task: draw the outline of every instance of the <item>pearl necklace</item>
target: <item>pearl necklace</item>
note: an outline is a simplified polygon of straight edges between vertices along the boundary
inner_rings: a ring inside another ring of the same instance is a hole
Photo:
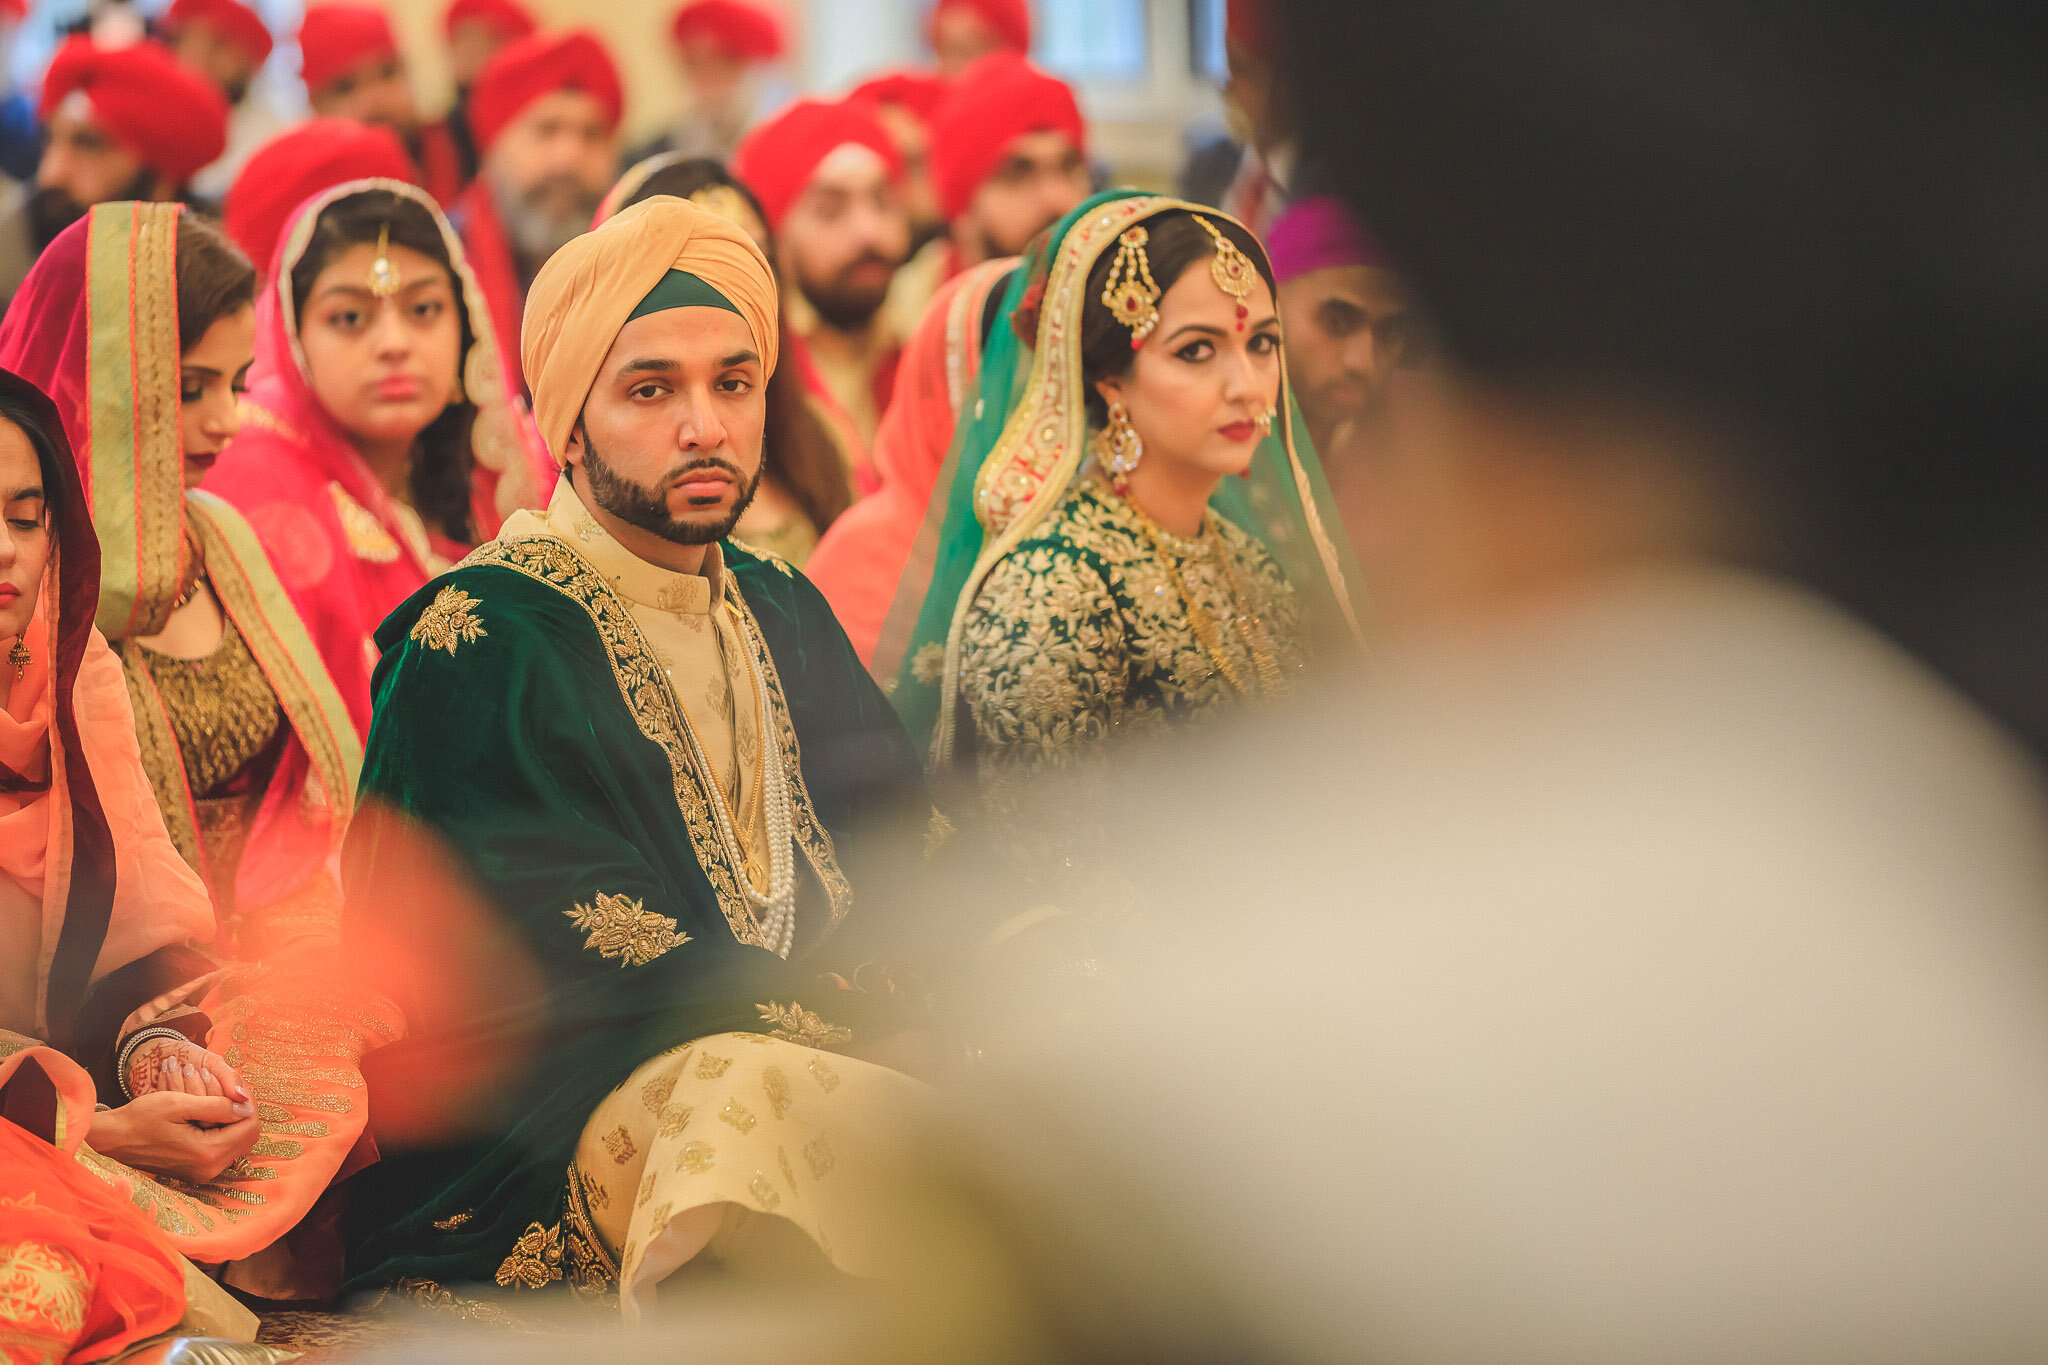
[[[787,777],[779,753],[770,758],[771,737],[769,722],[772,713],[764,669],[755,664],[737,616],[735,625],[753,683],[761,732],[762,781],[758,784],[767,832],[768,891],[757,892],[745,870],[748,859],[738,822],[685,708],[677,698],[692,759],[715,795],[710,809],[725,857],[752,909],[750,916],[762,945],[786,959],[792,949],[794,936],[796,865],[793,804]]]

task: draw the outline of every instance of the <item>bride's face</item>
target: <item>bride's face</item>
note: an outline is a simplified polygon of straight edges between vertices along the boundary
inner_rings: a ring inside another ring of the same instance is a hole
[[[1122,401],[1144,446],[1143,459],[1186,466],[1188,471],[1217,477],[1246,470],[1263,435],[1256,421],[1277,403],[1281,381],[1280,328],[1272,292],[1260,278],[1244,301],[1249,315],[1239,319],[1235,300],[1216,286],[1203,256],[1185,270],[1159,300],[1159,322],[1137,353],[1127,374],[1097,382],[1105,401]]]

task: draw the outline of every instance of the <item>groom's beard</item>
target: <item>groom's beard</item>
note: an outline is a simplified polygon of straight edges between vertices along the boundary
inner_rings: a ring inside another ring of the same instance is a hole
[[[714,457],[701,457],[683,462],[666,472],[654,487],[639,485],[608,466],[584,432],[584,466],[591,492],[599,507],[620,520],[678,545],[707,545],[727,538],[756,494],[761,476],[759,470],[750,482],[733,463]],[[713,522],[677,518],[670,513],[664,490],[689,471],[714,467],[731,475],[742,490],[728,514]]]

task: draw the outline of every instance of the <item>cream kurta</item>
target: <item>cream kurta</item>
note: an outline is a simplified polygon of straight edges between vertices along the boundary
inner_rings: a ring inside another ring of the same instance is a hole
[[[664,671],[673,694],[710,763],[719,786],[732,809],[748,855],[747,873],[756,891],[767,891],[766,835],[762,789],[762,734],[756,680],[741,633],[728,606],[722,556],[718,545],[709,546],[702,574],[677,573],[646,561],[623,546],[596,521],[566,478],[562,479],[543,513],[517,512],[508,520],[500,538],[545,534],[573,546],[621,597]]]

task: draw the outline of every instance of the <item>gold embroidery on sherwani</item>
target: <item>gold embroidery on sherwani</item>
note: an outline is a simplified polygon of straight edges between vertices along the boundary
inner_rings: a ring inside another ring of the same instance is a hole
[[[622,966],[641,966],[690,941],[690,935],[679,931],[676,919],[645,909],[643,901],[626,896],[598,893],[592,905],[579,903],[565,913],[577,929],[587,932],[585,947],[597,951],[603,958],[620,960]]]
[[[756,1008],[762,1019],[772,1025],[770,1032],[773,1037],[812,1047],[826,1047],[842,1045],[852,1040],[853,1035],[850,1029],[832,1025],[819,1015],[793,1001],[786,1007],[773,1000],[765,1004],[757,1004]]]
[[[459,644],[469,643],[488,635],[475,611],[477,600],[459,588],[447,585],[438,592],[433,602],[417,619],[409,635],[410,639],[430,649],[440,649],[453,656]]]
[[[474,1215],[474,1210],[466,1210],[432,1222],[432,1228],[441,1231],[454,1231],[471,1221]]]
[[[538,1290],[563,1277],[563,1248],[560,1224],[548,1228],[535,1221],[518,1238],[510,1254],[501,1264],[494,1276],[499,1286]]]
[[[625,596],[570,539],[586,513],[565,485],[545,515],[520,513],[534,533],[511,532],[472,551],[464,565],[496,564],[522,574],[566,596],[583,609],[595,625],[623,699],[642,734],[661,748],[669,761],[677,800],[690,834],[693,853],[713,889],[737,941],[765,947],[738,879],[745,871],[729,867],[710,807],[719,795],[710,785],[720,781],[715,764],[703,773],[692,753],[694,733]],[[738,649],[760,675],[772,715],[764,719],[789,786],[797,843],[827,892],[833,924],[845,916],[852,891],[836,860],[831,838],[818,820],[801,770],[801,756],[781,680],[757,623],[736,584],[720,584]],[[554,529],[558,503],[560,507],[565,532]],[[692,591],[687,583],[672,584],[679,593]]]
[[[587,1297],[604,1296],[615,1286],[618,1280],[618,1267],[604,1247],[591,1212],[593,1208],[609,1207],[609,1195],[602,1185],[591,1184],[577,1165],[569,1167],[563,1224],[566,1278],[578,1293]]]

